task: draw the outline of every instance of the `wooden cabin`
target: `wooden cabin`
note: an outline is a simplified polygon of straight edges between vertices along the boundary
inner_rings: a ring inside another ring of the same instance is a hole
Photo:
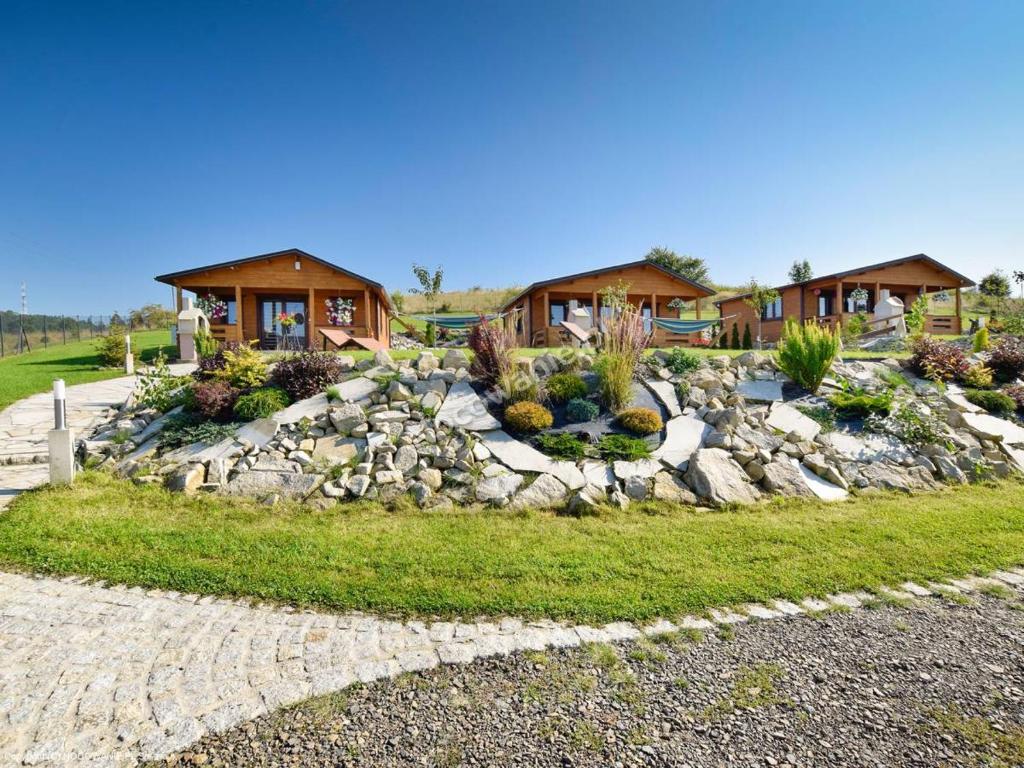
[[[899,299],[908,313],[917,296],[945,292],[955,295],[955,315],[928,314],[925,329],[929,334],[961,334],[961,289],[976,285],[973,281],[924,254],[907,257],[776,287],[780,297],[762,316],[762,340],[767,342],[779,341],[784,320],[791,318],[815,321],[832,326],[840,325],[853,315],[864,312],[871,320],[877,302],[889,296]],[[753,334],[757,334],[757,320],[754,310],[743,301],[750,294],[741,294],[717,302],[727,329],[735,322],[741,330],[748,323]]]
[[[387,348],[390,344],[390,299],[381,284],[298,249],[290,249],[220,263],[192,268],[159,276],[154,279],[174,287],[177,313],[183,309],[183,292],[187,290],[203,301],[217,300],[226,312],[223,317],[210,317],[211,334],[220,341],[255,341],[261,349],[293,349],[322,348],[326,345],[323,329],[335,338],[348,336],[366,348]],[[342,326],[330,323],[327,303],[339,298],[352,302],[352,318]],[[282,312],[293,321],[281,323]]]
[[[512,299],[501,309],[502,313],[513,313],[518,344],[522,346],[543,347],[559,346],[570,341],[562,321],[569,320],[573,310],[583,310],[589,316],[592,328],[600,324],[592,321],[595,317],[599,319],[609,310],[601,305],[601,292],[620,283],[628,285],[627,300],[640,309],[654,335],[653,346],[687,345],[693,342],[692,334],[675,334],[656,326],[649,318],[680,318],[680,309],[667,306],[679,300],[696,305],[696,318],[701,319],[700,299],[713,295],[715,291],[650,261],[642,260],[534,283]]]

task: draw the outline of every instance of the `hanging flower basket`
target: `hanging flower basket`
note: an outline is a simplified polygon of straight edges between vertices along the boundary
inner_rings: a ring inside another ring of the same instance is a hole
[[[869,295],[868,291],[861,287],[859,287],[851,292],[850,297],[854,302],[858,303],[867,302]]]
[[[336,297],[325,300],[327,311],[328,322],[334,326],[348,326],[352,325],[354,316],[354,305],[353,300],[339,297]]]
[[[226,319],[228,315],[228,303],[209,292],[206,296],[197,297],[196,302],[196,307],[202,311],[210,321],[220,322]]]

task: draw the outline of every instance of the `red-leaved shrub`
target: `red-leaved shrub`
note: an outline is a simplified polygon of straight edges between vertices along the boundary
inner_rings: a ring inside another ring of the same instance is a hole
[[[913,342],[910,364],[913,370],[920,375],[935,381],[951,381],[959,378],[967,371],[969,364],[963,350],[951,343],[932,338],[927,336],[923,336]]]
[[[502,322],[486,322],[481,315],[481,322],[471,329],[468,339],[468,344],[475,354],[470,370],[473,376],[491,386],[498,384],[502,377],[510,374],[514,365],[512,354],[515,347],[515,335],[511,330],[507,330]]]
[[[271,382],[285,391],[293,401],[305,399],[323,392],[329,387],[339,382],[343,373],[341,362],[336,355],[328,352],[306,351],[288,357],[278,362],[271,374]]]
[[[191,395],[186,402],[188,409],[199,414],[205,419],[217,421],[229,421],[232,417],[234,405],[240,395],[240,391],[224,381],[200,381],[192,385]]]
[[[988,365],[992,370],[997,380],[1004,382],[1012,382],[1024,372],[1024,339],[1017,336],[1006,335],[1001,337],[991,349]]]

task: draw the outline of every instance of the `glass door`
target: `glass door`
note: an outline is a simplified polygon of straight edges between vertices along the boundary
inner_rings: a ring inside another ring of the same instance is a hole
[[[306,318],[307,310],[305,301],[282,298],[265,298],[260,300],[260,332],[261,348],[273,350],[300,350],[306,348]]]

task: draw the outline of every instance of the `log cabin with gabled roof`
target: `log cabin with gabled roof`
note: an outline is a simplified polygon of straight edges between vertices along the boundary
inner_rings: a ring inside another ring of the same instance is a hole
[[[541,347],[560,346],[569,340],[562,322],[570,320],[571,311],[582,310],[588,315],[592,327],[597,327],[599,319],[609,310],[602,306],[602,292],[621,283],[628,285],[627,301],[640,309],[648,329],[654,332],[652,345],[661,347],[693,344],[694,334],[676,333],[658,326],[653,320],[657,318],[679,319],[680,310],[668,304],[678,301],[695,304],[696,318],[701,317],[700,299],[714,295],[714,290],[648,260],[640,260],[533,283],[505,304],[501,310],[503,314],[514,313],[517,342],[520,346]]]
[[[877,303],[890,297],[899,299],[907,312],[918,296],[946,292],[955,294],[955,315],[927,314],[925,331],[929,333],[958,335],[962,333],[961,315],[962,311],[961,289],[975,286],[974,281],[923,253],[874,264],[776,287],[780,298],[764,311],[761,321],[762,341],[775,342],[780,339],[784,320],[792,318],[807,322],[811,320],[830,326],[842,326],[851,316],[861,313],[872,315]],[[750,293],[744,293],[716,302],[723,317],[729,317],[742,329],[746,323],[756,334],[757,320],[755,311],[743,301]]]
[[[210,318],[211,335],[219,341],[256,342],[261,349],[282,349],[282,338],[292,341],[290,348],[317,348],[329,346],[336,340],[371,349],[381,349],[390,347],[390,318],[392,311],[389,295],[380,283],[299,249],[294,248],[229,261],[191,268],[158,276],[156,280],[174,287],[176,311],[180,313],[183,307],[183,291],[190,291],[203,300],[216,299],[226,311],[223,317]],[[351,301],[351,321],[342,325],[330,323],[328,302],[337,299]],[[282,312],[295,320],[294,324],[284,328],[281,322]]]

